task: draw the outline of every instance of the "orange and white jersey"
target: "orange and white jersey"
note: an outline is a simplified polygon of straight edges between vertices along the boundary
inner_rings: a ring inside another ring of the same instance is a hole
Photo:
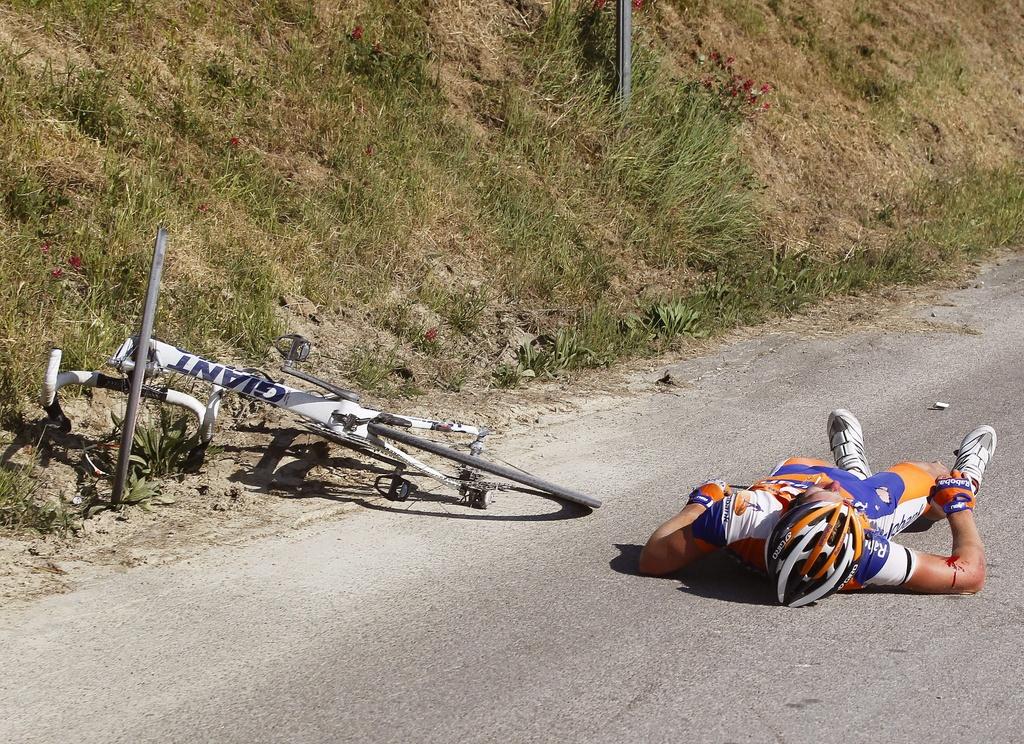
[[[692,525],[694,536],[714,547],[726,547],[745,563],[760,570],[765,571],[765,545],[775,525],[790,503],[792,496],[782,497],[778,494],[764,490],[741,490],[723,494],[723,498],[713,503]]]
[[[849,588],[871,585],[899,585],[908,579],[915,565],[914,552],[888,540],[914,521],[927,507],[927,495],[934,480],[920,469],[905,462],[865,480],[816,460],[794,458],[781,464],[768,476],[747,489],[731,490],[720,483],[707,484],[695,490],[690,500],[705,506],[707,510],[692,524],[693,536],[710,546],[726,548],[746,564],[761,571],[765,571],[765,545],[775,525],[794,499],[813,485],[838,484],[839,491],[851,501],[866,519],[865,544],[861,561]]]

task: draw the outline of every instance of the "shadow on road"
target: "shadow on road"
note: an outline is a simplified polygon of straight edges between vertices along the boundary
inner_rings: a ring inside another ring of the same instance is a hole
[[[903,534],[924,532],[930,529],[930,528],[937,523],[922,516],[916,520],[902,531]]]
[[[777,605],[765,578],[744,567],[724,551],[719,551],[678,572],[660,577],[649,577],[653,580],[667,580],[679,582],[681,592],[707,598],[752,605]],[[625,575],[640,576],[637,567],[642,546],[634,544],[615,544],[621,553],[610,561],[609,565],[612,570]]]

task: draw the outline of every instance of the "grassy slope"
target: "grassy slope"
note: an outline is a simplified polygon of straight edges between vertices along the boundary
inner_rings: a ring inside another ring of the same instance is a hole
[[[649,0],[637,15],[636,97],[624,116],[608,100],[614,16],[587,3],[359,0],[340,9],[297,1],[154,3],[18,0],[0,11],[0,412],[10,425],[35,386],[47,341],[63,346],[68,364],[94,367],[132,328],[156,224],[168,224],[172,239],[158,332],[197,349],[259,361],[277,331],[298,328],[331,347],[320,363],[364,386],[401,391],[521,382],[523,375],[605,363],[662,345],[679,333],[699,334],[793,310],[825,293],[928,278],[1020,237],[1022,226],[1021,9],[1002,3],[725,1]],[[748,104],[731,94],[731,74],[773,87]],[[542,339],[520,347],[524,332]]]

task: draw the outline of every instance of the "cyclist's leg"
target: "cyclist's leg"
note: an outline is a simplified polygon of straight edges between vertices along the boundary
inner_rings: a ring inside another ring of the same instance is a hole
[[[928,486],[929,490],[934,481],[937,477],[944,477],[949,475],[949,468],[939,461],[931,462],[905,461],[897,464],[887,469],[891,472],[906,473],[907,477],[904,481],[915,481],[915,487],[921,487],[925,484],[924,480],[920,480],[920,474],[914,471],[922,471],[933,481]]]
[[[948,470],[939,462],[919,462],[908,461],[898,463],[864,482],[873,486],[877,482],[880,488],[892,489],[898,492],[898,496],[893,504],[891,513],[875,520],[876,528],[890,537],[900,532],[922,515],[934,522],[945,515],[929,506],[928,500],[936,478],[948,474]],[[899,480],[894,484],[891,476],[896,476]],[[893,493],[890,498],[897,495]]]
[[[792,465],[796,464],[801,465],[831,467],[835,467],[832,464],[822,460],[814,458],[794,457],[786,460],[783,464],[786,465]]]
[[[897,464],[900,466],[904,465],[908,466],[901,475],[908,484],[907,488],[921,498],[927,500],[930,495],[935,479],[948,476],[951,469],[939,461],[932,462],[909,462]],[[929,504],[924,513],[925,517],[932,521],[938,521],[946,517],[941,508]],[[927,474],[923,478],[919,473],[915,474],[910,468],[915,468]],[[927,479],[931,479],[930,484]]]
[[[792,457],[781,462],[772,470],[772,475],[776,474],[781,468],[795,465],[815,467],[827,467],[831,468],[835,466],[820,459],[801,457]]]
[[[814,458],[794,457],[780,462],[770,473],[750,488],[767,488],[771,491],[770,484],[780,485],[785,488],[790,484],[804,482],[811,484],[820,483],[823,479],[823,475],[830,471],[838,470],[824,461]]]

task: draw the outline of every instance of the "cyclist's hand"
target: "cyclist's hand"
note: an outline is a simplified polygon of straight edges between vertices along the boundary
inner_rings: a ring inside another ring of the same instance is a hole
[[[723,481],[709,481],[694,489],[688,497],[687,504],[691,504],[695,503],[708,508],[715,502],[722,500],[726,496],[731,494],[731,488]]]
[[[938,478],[935,483],[929,501],[942,509],[947,516],[961,511],[974,510],[976,506],[975,495],[973,491],[971,480],[959,471],[953,470],[948,477]]]

